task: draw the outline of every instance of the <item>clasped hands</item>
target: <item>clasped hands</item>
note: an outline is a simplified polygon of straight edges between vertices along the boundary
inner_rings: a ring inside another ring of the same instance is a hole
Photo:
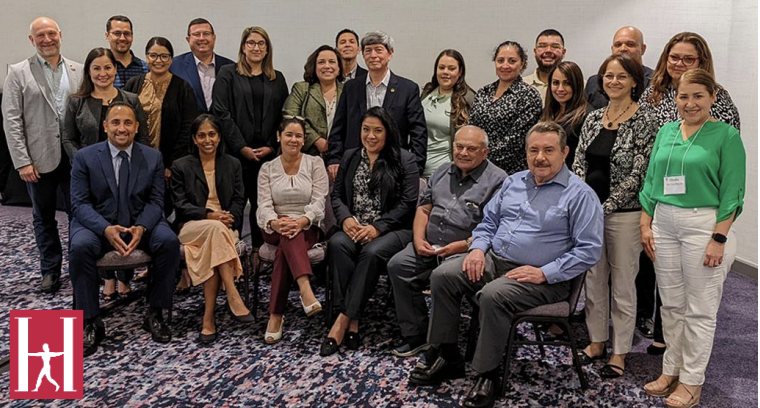
[[[438,256],[445,258],[455,254],[467,252],[467,243],[463,240],[452,242],[436,250],[429,242],[424,239],[414,240],[414,247],[418,255],[423,256]]]
[[[140,242],[145,229],[143,226],[133,226],[128,228],[120,225],[110,225],[104,229],[104,235],[108,241],[115,250],[124,257],[128,257],[136,249]],[[120,234],[123,233],[128,234],[132,237],[129,244],[125,243]]]
[[[462,270],[472,282],[477,282],[482,278],[485,266],[485,255],[483,251],[479,249],[474,249],[466,256],[463,262]],[[547,281],[545,276],[540,268],[528,265],[523,265],[509,271],[504,275],[509,279],[513,279],[520,283],[526,283],[541,284]]]
[[[272,148],[267,146],[258,148],[253,148],[246,146],[241,149],[240,152],[242,156],[249,160],[258,161],[267,156],[273,152]]]
[[[235,217],[228,211],[221,210],[223,211],[215,211],[207,213],[207,219],[216,220],[221,222],[228,228],[232,228],[235,221]]]
[[[343,221],[343,230],[355,243],[359,243],[365,245],[369,243],[380,235],[379,231],[373,225],[362,225],[354,217],[349,217]]]
[[[270,221],[270,226],[272,230],[285,237],[291,239],[295,237],[299,233],[311,223],[307,217],[301,217],[296,219],[286,216]]]

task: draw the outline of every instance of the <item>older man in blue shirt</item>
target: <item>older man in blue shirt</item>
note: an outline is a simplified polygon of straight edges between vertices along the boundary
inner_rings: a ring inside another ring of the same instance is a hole
[[[431,277],[432,306],[428,342],[433,346],[426,356],[426,362],[418,365],[410,374],[410,383],[418,385],[432,385],[451,378],[464,377],[464,361],[456,346],[462,296],[474,296],[479,302],[481,329],[471,367],[480,374],[464,400],[465,407],[489,407],[493,405],[500,361],[505,348],[514,313],[563,300],[569,296],[570,280],[598,262],[600,258],[603,233],[603,212],[595,193],[581,180],[570,172],[563,163],[568,151],[565,133],[559,125],[551,122],[540,122],[531,129],[526,138],[527,159],[529,170],[516,173],[506,179],[500,190],[486,206],[482,221],[473,232],[474,239],[467,255],[459,262],[448,263],[436,269]]]

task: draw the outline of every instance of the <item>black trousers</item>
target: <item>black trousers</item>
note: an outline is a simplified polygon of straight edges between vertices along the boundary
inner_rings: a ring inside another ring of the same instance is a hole
[[[32,202],[33,210],[33,225],[36,243],[40,254],[40,267],[42,275],[51,274],[60,277],[62,261],[62,246],[56,218],[56,211],[57,197],[59,188],[64,196],[65,206],[65,211],[71,221],[70,178],[71,168],[67,157],[64,153],[55,171],[41,174],[37,183],[26,183],[28,192]]]
[[[76,301],[75,308],[83,310],[84,318],[89,319],[99,315],[99,279],[96,263],[98,259],[113,248],[105,238],[97,235],[89,229],[83,228],[71,236],[71,244],[69,254],[69,270]],[[180,259],[179,250],[179,241],[176,235],[164,221],[160,221],[152,230],[145,232],[138,247],[152,256],[153,264],[148,275],[149,305],[153,307],[164,309],[171,309],[175,275]]]
[[[654,318],[654,341],[664,343],[662,331],[662,322],[660,312],[660,308],[662,304],[656,282],[656,276],[652,260],[642,251],[640,255],[639,272],[635,281],[637,292],[637,320],[643,318]]]
[[[376,238],[367,245],[355,243],[348,235],[341,231],[332,236],[328,244],[327,255],[329,270],[333,275],[333,294],[336,304],[341,312],[352,319],[358,319],[368,302],[376,287],[380,275],[386,268],[386,264],[391,257],[403,249],[412,239],[412,230],[401,230],[389,232]]]

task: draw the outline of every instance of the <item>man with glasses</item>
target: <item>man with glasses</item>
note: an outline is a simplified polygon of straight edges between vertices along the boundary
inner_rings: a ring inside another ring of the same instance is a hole
[[[191,51],[177,56],[171,66],[170,71],[190,84],[195,94],[199,113],[208,113],[211,107],[212,99],[212,91],[216,76],[222,66],[233,64],[233,61],[214,52],[216,37],[212,24],[204,18],[196,18],[189,22],[186,39]]]
[[[465,126],[456,132],[453,148],[453,163],[444,164],[434,172],[422,194],[413,225],[413,241],[388,261],[388,273],[393,286],[396,310],[403,340],[398,342],[391,352],[398,357],[411,357],[427,349],[428,310],[423,291],[429,284],[432,271],[439,266],[453,262],[465,255],[472,242],[472,231],[482,219],[483,210],[493,194],[498,190],[507,174],[488,160],[488,138],[484,130],[474,126]]]
[[[562,62],[566,52],[564,45],[564,39],[561,33],[554,29],[546,29],[540,33],[537,37],[534,49],[534,55],[537,65],[535,71],[531,74],[524,77],[524,81],[538,90],[542,99],[542,103],[545,103],[546,92],[548,87],[549,75],[555,66]]]
[[[55,293],[59,288],[62,263],[62,246],[57,227],[56,214],[57,195],[60,187],[68,214],[69,210],[70,160],[64,153],[61,142],[61,126],[67,100],[69,95],[77,92],[83,70],[82,64],[63,57],[60,52],[62,36],[59,26],[53,19],[40,17],[31,22],[29,38],[36,51],[35,55],[18,63],[10,65],[5,82],[2,103],[3,124],[12,164],[25,184],[32,202],[34,231],[37,247],[40,253],[40,265],[42,276],[41,290],[45,293]]]
[[[117,74],[113,84],[117,88],[122,88],[131,77],[140,75],[149,71],[147,63],[135,56],[131,50],[131,46],[133,42],[133,28],[131,20],[127,17],[122,15],[116,15],[109,18],[106,24],[106,39],[109,43],[112,52],[117,62],[116,66],[117,70]]]
[[[642,58],[646,50],[646,44],[644,43],[643,34],[640,30],[632,26],[626,26],[617,30],[613,38],[613,42],[611,48],[611,54],[615,55],[625,53],[629,55],[643,67],[645,79],[644,88],[648,87],[653,70],[643,64]],[[597,75],[592,75],[588,80],[585,88],[585,92],[587,100],[596,110],[607,106],[608,100],[598,85]]]

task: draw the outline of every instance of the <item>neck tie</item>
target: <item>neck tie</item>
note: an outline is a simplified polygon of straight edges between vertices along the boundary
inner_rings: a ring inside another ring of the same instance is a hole
[[[130,164],[127,152],[125,151],[119,151],[118,156],[122,159],[119,170],[118,191],[118,204],[117,223],[124,227],[131,227],[131,218],[129,206],[129,194],[128,190],[130,173]]]

